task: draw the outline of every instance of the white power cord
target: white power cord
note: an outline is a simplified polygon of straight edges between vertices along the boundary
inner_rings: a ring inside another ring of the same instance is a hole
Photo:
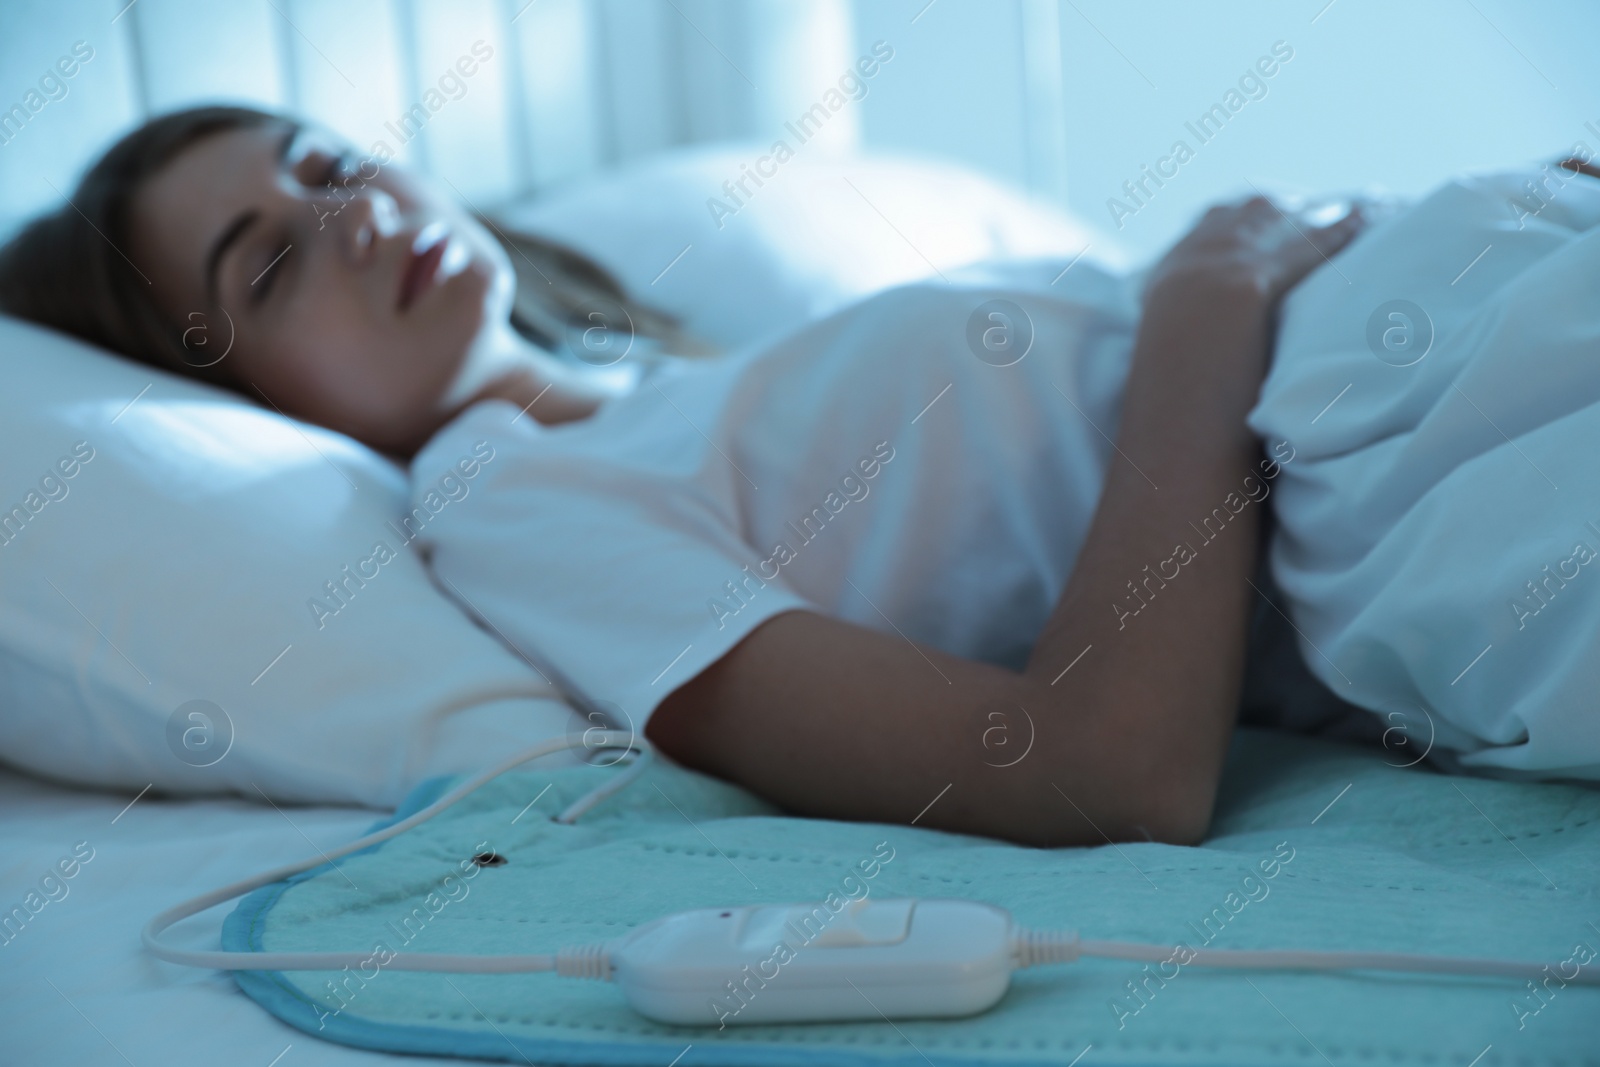
[[[390,839],[430,819],[504,773],[543,756],[575,748],[633,748],[641,755],[613,780],[586,794],[553,819],[567,824],[632,783],[645,768],[654,751],[645,739],[616,731],[589,730],[580,739],[560,738],[540,743],[513,756],[467,780],[412,816],[329,852],[288,864],[193,898],[153,917],[142,931],[143,944],[158,958],[186,966],[225,970],[333,970],[370,965],[371,952],[289,953],[257,953],[182,950],[163,944],[158,937],[177,922],[252,891]],[[510,973],[557,970],[556,955],[496,956],[401,953],[384,966],[397,969],[467,973]]]
[[[1251,950],[1189,949],[1176,961],[1173,947],[1107,940],[1079,940],[1069,931],[1064,941],[1054,941],[1055,932],[1017,931],[1018,969],[1050,963],[1070,962],[1083,956],[1153,963],[1172,961],[1204,967],[1291,970],[1384,970],[1464,976],[1531,979],[1544,977],[1549,965],[1483,958],[1352,951]],[[1574,977],[1556,976],[1560,982],[1584,984],[1600,983],[1600,974],[1583,972],[1581,966]]]
[[[692,1025],[962,1016],[988,1010],[1005,994],[1014,970],[1090,957],[1223,968],[1318,970],[1392,970],[1494,978],[1543,979],[1550,967],[1529,962],[1374,952],[1192,949],[1130,942],[1079,939],[1076,931],[1038,931],[1017,927],[1006,910],[974,901],[939,899],[870,900],[863,896],[832,910],[821,902],[700,909],[658,918],[613,941],[563,948],[553,954],[491,956],[397,952],[382,966],[402,970],[471,973],[554,972],[560,976],[616,981],[635,1010],[656,1021]],[[554,821],[569,823],[636,780],[654,753],[647,740],[617,731],[590,730],[580,739],[554,739],[527,749],[476,775],[415,814],[341,847],[198,896],[153,917],[141,934],[150,953],[171,963],[211,969],[265,971],[338,970],[371,966],[371,952],[239,952],[182,950],[162,943],[159,935],[182,920],[251,891],[393,838],[455,804],[504,772],[543,756],[575,747],[634,749],[641,754],[626,770],[566,808]],[[1562,983],[1600,984],[1600,968],[1556,975]]]

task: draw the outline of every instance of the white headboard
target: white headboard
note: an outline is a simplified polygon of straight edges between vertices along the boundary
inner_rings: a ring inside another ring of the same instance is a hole
[[[486,206],[678,143],[764,136],[813,102],[803,99],[850,67],[856,56],[848,0],[217,0],[3,0],[0,20],[0,228],[55,202],[100,148],[147,116],[202,101],[243,101],[311,116],[353,139],[364,150],[382,139],[399,160],[442,177],[476,205]],[[829,124],[828,138],[838,146],[854,145],[860,128],[852,110]]]

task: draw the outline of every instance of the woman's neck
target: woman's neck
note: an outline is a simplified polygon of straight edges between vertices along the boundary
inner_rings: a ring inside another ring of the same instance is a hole
[[[499,398],[515,403],[541,424],[554,425],[586,418],[593,414],[603,402],[619,394],[619,390],[612,384],[598,381],[583,368],[562,363],[540,351],[540,357],[525,367],[512,370],[491,382],[474,399]]]
[[[457,384],[460,408],[483,399],[497,398],[515,403],[539,423],[552,425],[579,420],[592,415],[601,404],[627,390],[614,379],[595,375],[585,366],[563,362],[530,342],[508,326],[485,339],[471,357]]]

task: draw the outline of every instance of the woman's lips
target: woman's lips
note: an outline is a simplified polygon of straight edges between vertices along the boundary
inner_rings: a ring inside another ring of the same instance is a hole
[[[437,284],[440,266],[449,247],[449,231],[443,224],[435,223],[425,227],[418,234],[407,254],[406,264],[401,280],[398,301],[399,310],[404,311]]]

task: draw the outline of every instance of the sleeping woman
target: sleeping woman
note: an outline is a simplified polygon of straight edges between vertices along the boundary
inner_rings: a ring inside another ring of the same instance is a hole
[[[532,238],[507,238],[399,167],[360,159],[332,135],[292,119],[245,109],[203,108],[158,118],[111,147],[61,209],[36,221],[0,253],[0,309],[66,331],[125,356],[212,382],[410,461],[424,548],[442,588],[514,646],[534,647],[675,761],[737,783],[802,816],[907,823],[1049,847],[1135,839],[1194,844],[1205,836],[1243,689],[1268,482],[1296,455],[1291,440],[1258,441],[1245,422],[1271,364],[1275,309],[1286,292],[1362,229],[1359,208],[1324,226],[1260,199],[1214,208],[1147,275],[1140,291],[1088,264],[888,291],[765,344],[715,357],[577,253]],[[195,314],[235,324],[233,349],[216,363],[184,347]],[[429,494],[471,465],[471,496],[434,515]],[[605,359],[569,358],[597,337]]]

